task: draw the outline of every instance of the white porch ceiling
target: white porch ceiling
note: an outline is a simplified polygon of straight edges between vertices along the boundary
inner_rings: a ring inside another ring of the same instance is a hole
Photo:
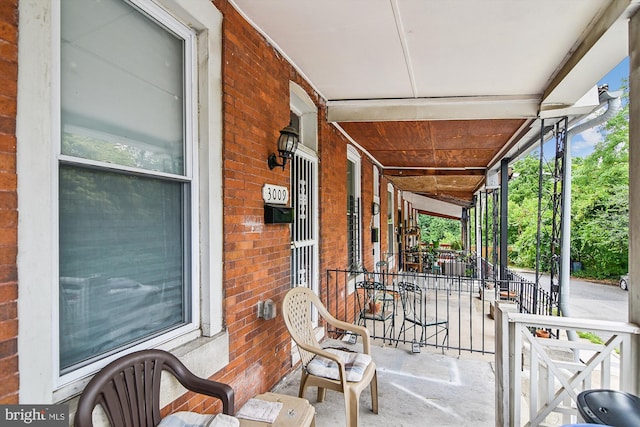
[[[288,0],[234,0],[237,8],[291,60],[328,101],[349,100],[402,99],[508,96],[515,100],[536,98],[541,100],[547,90],[551,89],[546,98],[554,104],[571,105],[627,55],[626,10],[630,2],[625,0],[539,0],[531,1],[489,0],[459,0],[447,1],[425,0],[335,0],[310,1]],[[585,66],[578,61],[571,69],[581,66],[584,78],[561,79],[556,88],[548,88],[552,80],[574,53],[581,50]],[[589,53],[597,47],[593,60]]]

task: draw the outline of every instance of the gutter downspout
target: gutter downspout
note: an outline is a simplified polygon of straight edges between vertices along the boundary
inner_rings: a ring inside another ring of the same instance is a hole
[[[617,114],[622,107],[621,97],[623,91],[610,92],[605,89],[600,92],[599,96],[601,104],[607,103],[607,110],[598,116],[584,123],[578,125],[570,129],[567,133],[566,154],[564,167],[563,188],[563,213],[561,233],[562,244],[561,253],[562,254],[560,283],[559,308],[561,315],[565,317],[571,317],[569,306],[570,284],[570,251],[571,235],[570,231],[571,227],[571,199],[572,177],[571,169],[572,165],[571,152],[571,143],[574,136],[588,129],[601,125]],[[577,335],[575,331],[568,331],[568,338],[573,341],[577,340]]]

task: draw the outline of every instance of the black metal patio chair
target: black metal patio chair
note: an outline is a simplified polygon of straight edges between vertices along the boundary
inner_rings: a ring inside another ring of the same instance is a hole
[[[414,333],[413,340],[418,342],[422,346],[426,345],[428,340],[433,337],[436,337],[436,346],[439,345],[443,346],[448,337],[448,331],[449,327],[448,320],[442,320],[437,318],[427,316],[426,301],[425,294],[420,286],[409,282],[400,282],[397,286],[402,306],[402,323],[398,337],[398,343],[401,337],[403,342],[406,342],[406,333],[409,328],[412,328]],[[429,336],[427,331],[428,328],[435,328]],[[420,333],[420,339],[416,340],[417,334],[416,328]],[[442,342],[439,344],[438,338],[442,335]]]

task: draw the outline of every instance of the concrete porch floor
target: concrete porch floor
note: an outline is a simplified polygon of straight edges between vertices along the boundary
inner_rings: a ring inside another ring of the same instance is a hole
[[[372,357],[377,365],[378,381],[379,414],[372,414],[370,388],[365,389],[360,398],[360,426],[398,427],[403,426],[458,426],[495,427],[495,391],[494,356],[463,352],[459,357],[457,351],[443,354],[441,350],[433,348],[422,348],[421,353],[412,354],[409,345],[383,346],[379,339],[372,342]],[[316,427],[333,427],[345,425],[345,408],[342,394],[327,390],[325,402],[316,402],[316,390],[308,387],[305,396],[316,409]],[[300,367],[276,385],[272,392],[297,396],[300,382]]]

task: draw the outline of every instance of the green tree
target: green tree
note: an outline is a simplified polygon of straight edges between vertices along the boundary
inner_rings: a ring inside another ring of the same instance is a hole
[[[540,167],[539,152],[535,152],[513,164],[514,176],[510,182],[508,206],[509,211],[508,222],[509,259],[512,264],[528,268],[535,268],[537,255],[539,194]],[[551,174],[548,172],[549,168],[545,163],[543,167],[543,185],[541,209],[542,217],[540,235],[541,267],[544,271],[549,269],[550,248],[552,212],[550,205],[552,186]]]
[[[626,272],[628,267],[628,191],[629,187],[628,166],[629,139],[628,134],[628,102],[624,107],[601,128],[604,139],[595,146],[593,152],[585,158],[574,158],[572,164],[572,218],[571,259],[581,261],[583,265],[583,275],[598,278],[615,277]],[[515,162],[512,166],[514,173],[509,189],[509,260],[513,265],[535,268],[537,238],[539,158],[534,154]],[[543,174],[541,243],[541,268],[548,271],[552,215],[550,205],[552,180],[544,165]]]
[[[432,243],[436,246],[442,243],[447,243],[454,247],[459,246],[461,241],[461,228],[460,221],[451,219],[420,214],[418,218],[418,224],[421,229],[421,239],[423,242]]]
[[[587,275],[600,278],[615,277],[628,271],[628,194],[629,186],[628,153],[629,149],[628,102],[625,106],[603,126],[604,140],[596,144],[593,152],[582,161],[577,162],[573,169],[572,216],[572,258],[582,262]]]

